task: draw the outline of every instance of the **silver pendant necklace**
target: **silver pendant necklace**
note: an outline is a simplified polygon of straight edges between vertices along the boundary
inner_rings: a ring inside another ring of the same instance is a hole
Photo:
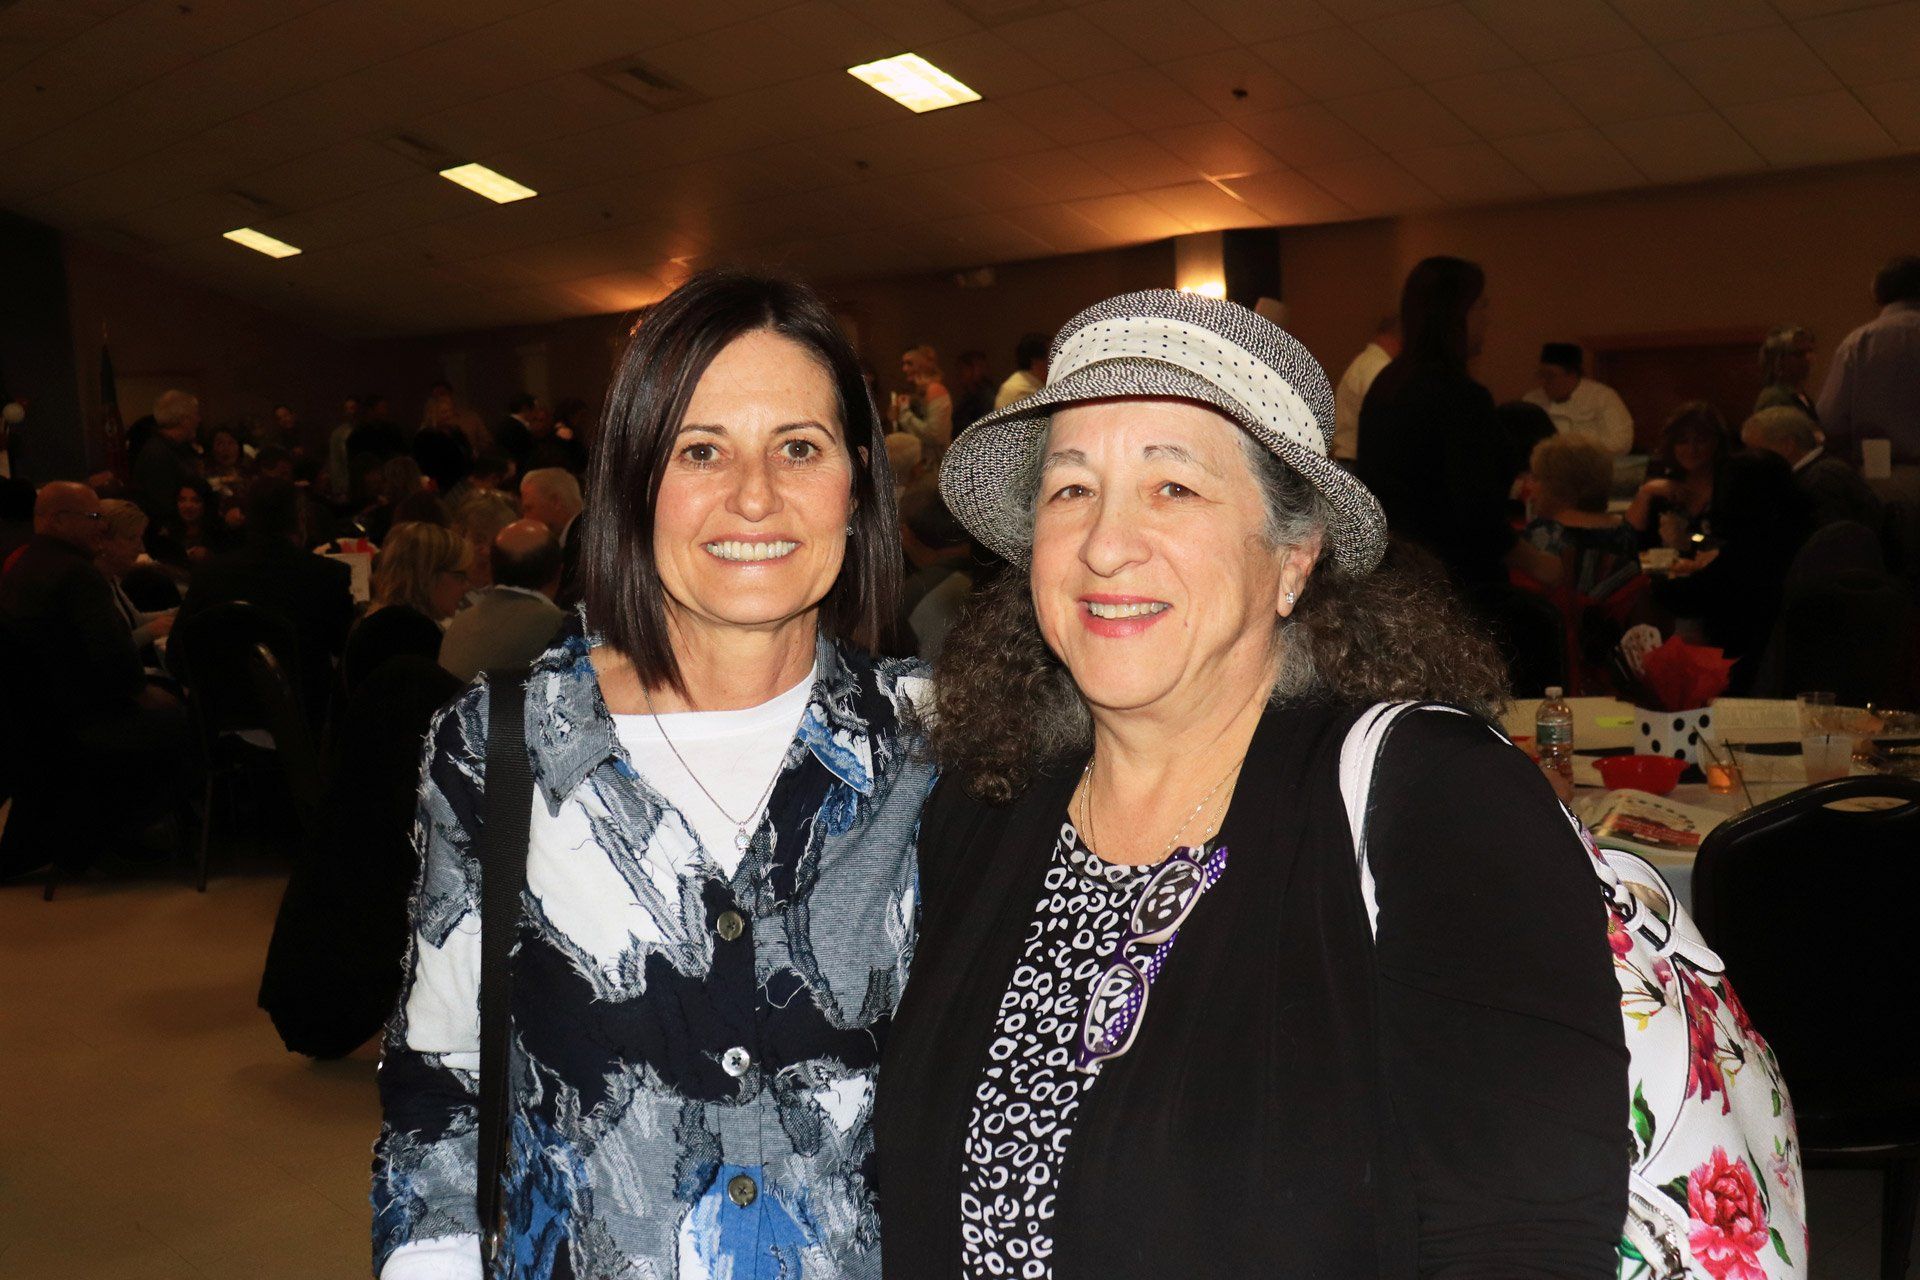
[[[642,691],[650,716],[671,753],[700,791],[726,821],[737,827],[733,842],[737,850],[745,851],[751,843],[751,828],[764,809],[785,765],[785,752],[775,768],[772,777],[745,819],[737,818],[725,808],[699,778],[673,743],[652,703],[650,692],[643,684]]]

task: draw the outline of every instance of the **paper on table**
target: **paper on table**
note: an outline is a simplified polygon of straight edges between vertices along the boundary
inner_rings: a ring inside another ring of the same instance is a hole
[[[1795,701],[1723,697],[1715,700],[1711,705],[1713,737],[1729,743],[1796,741],[1799,736],[1798,710]]]
[[[370,598],[371,569],[373,556],[365,552],[340,552],[336,553],[322,553],[328,558],[347,564],[350,570],[350,592],[356,603],[367,603]]]

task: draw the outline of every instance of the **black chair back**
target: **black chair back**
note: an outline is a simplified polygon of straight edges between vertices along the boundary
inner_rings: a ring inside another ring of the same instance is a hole
[[[1802,1116],[1810,1143],[1842,1121],[1849,1107],[1870,1107],[1904,1091],[1913,1115],[1920,1117],[1920,951],[1914,944],[1914,904],[1920,901],[1920,779],[1856,776],[1818,784],[1756,807],[1716,827],[1702,843],[1693,872],[1695,922],[1725,961],[1729,975],[1758,1031],[1772,1043]],[[1890,808],[1862,811],[1833,805],[1869,799],[1898,802]]]
[[[255,642],[246,654],[246,672],[256,710],[273,739],[277,756],[303,826],[309,828],[318,807],[321,786],[320,761],[299,695],[271,649],[263,642]]]
[[[168,641],[168,664],[186,686],[197,734],[206,748],[221,734],[241,730],[269,730],[267,710],[259,703],[248,666],[255,645],[265,645],[283,671],[300,671],[300,642],[294,627],[284,616],[242,601],[210,606],[176,625]]]

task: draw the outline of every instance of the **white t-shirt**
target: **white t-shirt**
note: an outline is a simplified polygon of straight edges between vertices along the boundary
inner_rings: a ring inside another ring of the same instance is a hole
[[[1610,387],[1583,376],[1567,400],[1556,403],[1549,400],[1544,390],[1537,387],[1526,393],[1523,399],[1545,409],[1559,433],[1579,435],[1615,457],[1631,452],[1634,441],[1634,426],[1631,414],[1619,395]]]
[[[612,715],[617,736],[635,769],[684,816],[710,857],[730,877],[745,854],[736,839],[739,828],[721,809],[746,822],[749,836],[758,825],[770,787],[795,736],[808,703],[815,674],[811,669],[802,681],[764,704],[740,710],[669,713],[656,717],[646,714]]]

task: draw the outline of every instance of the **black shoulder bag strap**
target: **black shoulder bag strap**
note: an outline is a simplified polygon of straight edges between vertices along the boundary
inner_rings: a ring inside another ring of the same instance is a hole
[[[501,1246],[503,1219],[501,1193],[509,1123],[511,974],[509,960],[520,917],[520,904],[525,885],[533,784],[525,726],[525,694],[528,672],[524,667],[490,672],[484,815],[479,845],[482,871],[479,1096],[476,1201],[485,1273],[491,1274]]]

